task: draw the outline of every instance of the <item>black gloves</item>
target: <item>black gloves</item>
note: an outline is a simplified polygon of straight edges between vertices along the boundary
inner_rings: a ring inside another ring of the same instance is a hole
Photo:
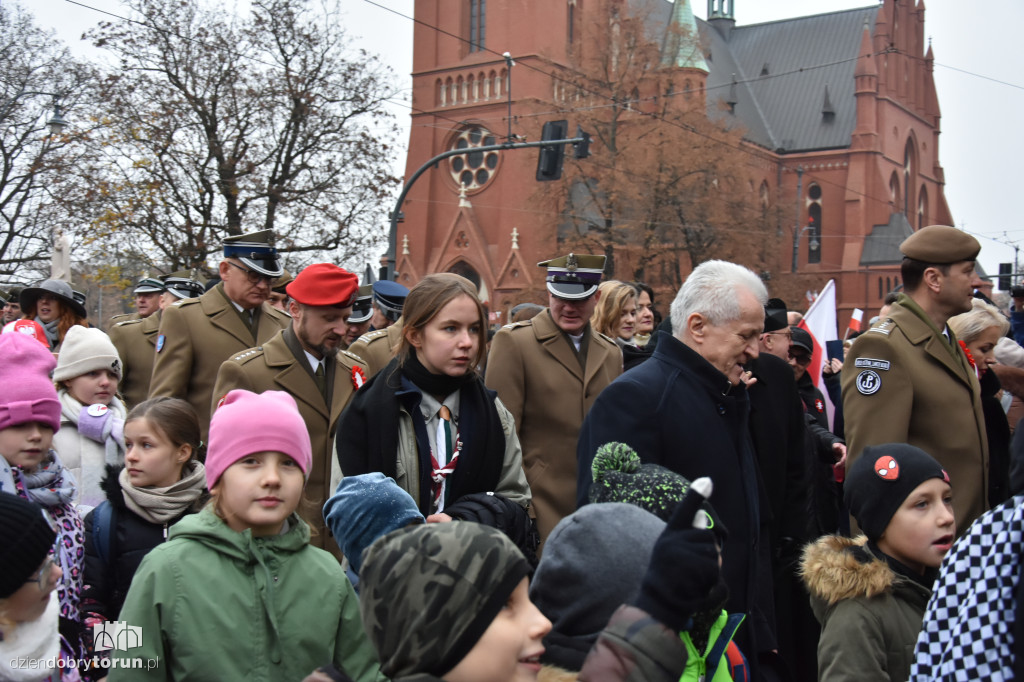
[[[649,566],[634,604],[673,630],[682,631],[686,629],[695,611],[706,603],[710,593],[718,585],[720,576],[719,551],[713,531],[705,529],[705,515],[700,510],[705,497],[701,492],[710,493],[710,479],[700,479],[694,482],[676,509],[654,547]]]

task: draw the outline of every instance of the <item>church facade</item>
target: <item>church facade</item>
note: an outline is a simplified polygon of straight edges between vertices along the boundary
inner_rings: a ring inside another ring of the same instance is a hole
[[[695,92],[708,120],[742,134],[744,183],[732,190],[773,218],[744,226],[743,239],[771,244],[771,252],[756,259],[735,258],[763,276],[773,294],[787,298],[791,308],[804,309],[803,293],[835,279],[841,326],[855,306],[872,315],[886,293],[900,284],[898,244],[914,230],[932,223],[952,224],[939,157],[940,109],[932,75],[933,53],[924,41],[924,3],[887,1],[865,8],[745,26],[737,21],[732,0],[708,0],[708,21],[696,19],[687,0],[524,0],[514,3],[479,0],[415,0],[412,118],[406,178],[432,157],[446,150],[465,149],[421,175],[404,200],[396,241],[396,279],[409,287],[429,272],[456,271],[477,283],[495,322],[505,322],[508,309],[522,301],[546,302],[542,269],[535,264],[566,251],[565,212],[539,199],[536,150],[474,151],[510,139],[540,140],[544,121],[566,119],[574,135],[574,113],[595,103],[595,92],[582,100],[572,86],[590,58],[617,47],[595,43],[586,26],[608,24],[614,37],[616,16],[642,9],[645,32],[662,53],[652,93]],[[679,283],[649,272],[644,277],[658,292],[663,311]],[[633,280],[628,247],[619,251],[614,278]],[[685,275],[695,263],[680,250],[677,269]],[[636,101],[655,101],[640,87]]]

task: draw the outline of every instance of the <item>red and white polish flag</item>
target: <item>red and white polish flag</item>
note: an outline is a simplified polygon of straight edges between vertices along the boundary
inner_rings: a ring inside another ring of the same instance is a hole
[[[848,326],[848,333],[861,332],[864,313],[864,311],[858,308],[855,308],[852,313]]]

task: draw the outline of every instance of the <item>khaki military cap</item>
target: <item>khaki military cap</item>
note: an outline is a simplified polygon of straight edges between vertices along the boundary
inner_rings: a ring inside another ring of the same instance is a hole
[[[250,269],[260,274],[275,278],[281,276],[284,272],[279,260],[278,253],[274,245],[274,233],[270,230],[263,230],[244,234],[229,236],[223,240],[223,252],[225,258],[237,258]]]
[[[363,323],[372,317],[372,310],[373,288],[373,284],[366,284],[359,287],[356,300],[353,304],[353,309],[351,314],[347,321],[351,324]]]
[[[166,291],[170,293],[178,299],[193,298],[197,297],[203,294],[205,290],[204,283],[195,270],[182,270],[163,276],[163,284]]]
[[[900,250],[906,257],[927,263],[938,264],[947,264],[962,261],[976,260],[981,248],[979,242],[973,237],[954,227],[939,225],[923,227],[901,243]]]
[[[571,253],[562,257],[538,263],[538,266],[547,268],[546,285],[549,292],[556,297],[569,300],[586,299],[595,293],[602,278],[606,257],[601,255],[575,254]]]
[[[294,281],[295,277],[285,269],[284,269],[279,277],[272,282],[271,289],[274,293],[286,294],[286,286]]]

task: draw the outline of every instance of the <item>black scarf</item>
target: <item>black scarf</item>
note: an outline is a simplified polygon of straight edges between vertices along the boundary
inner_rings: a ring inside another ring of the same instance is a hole
[[[425,372],[425,368],[410,357],[402,366],[397,357],[358,390],[340,417],[336,439],[336,451],[341,469],[345,477],[379,471],[393,478],[397,475],[398,429],[400,408],[404,407],[412,415],[419,459],[419,474],[417,503],[424,516],[430,513],[432,483],[431,479],[430,444],[425,421],[419,408],[423,390],[433,393],[433,389],[421,386],[407,374],[408,367],[417,365]],[[457,466],[446,482],[451,503],[467,494],[493,492],[500,481],[505,449],[504,433],[495,405],[495,393],[487,389],[477,374],[469,374],[465,377],[431,377],[426,380],[434,388],[454,382],[459,385],[438,397],[442,398],[460,389],[459,437],[464,443]],[[423,381],[417,369],[412,371]]]
[[[418,359],[414,349],[412,349],[408,357],[401,366],[401,372],[419,388],[433,396],[441,402],[449,395],[462,388],[476,379],[476,375],[473,371],[459,376],[451,376],[444,374],[435,374],[428,371]]]

